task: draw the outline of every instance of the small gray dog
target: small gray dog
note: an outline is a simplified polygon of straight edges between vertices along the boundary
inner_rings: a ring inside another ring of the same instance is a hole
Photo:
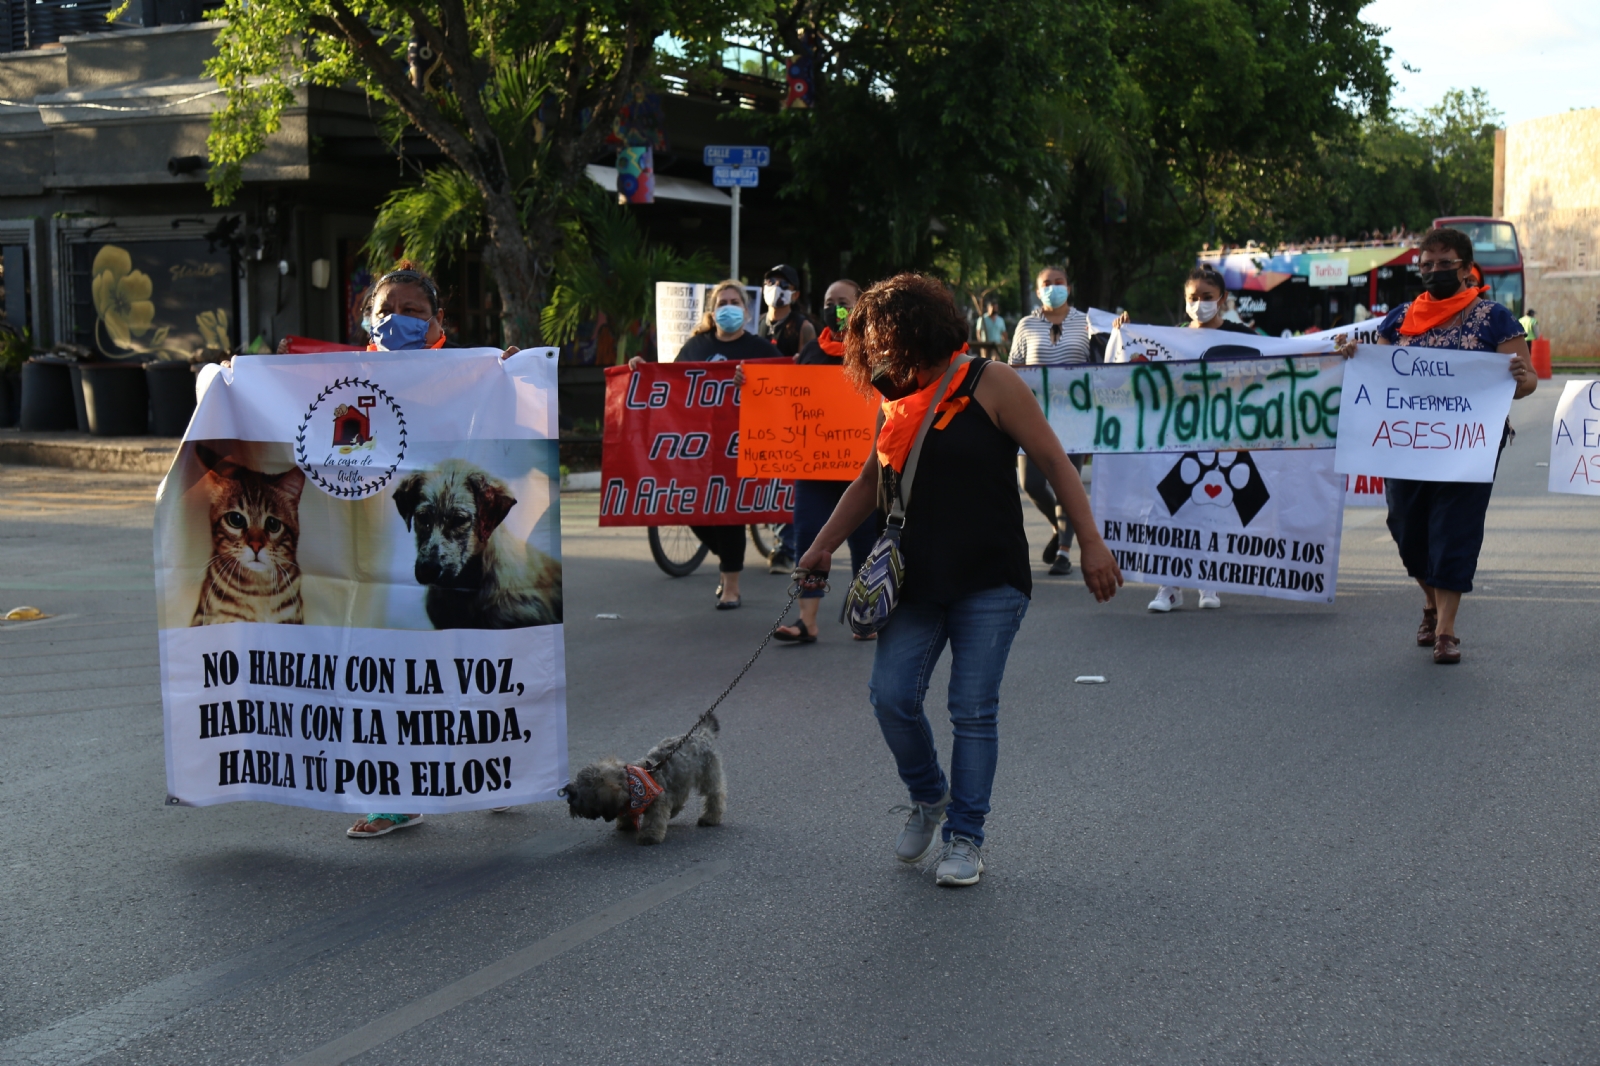
[[[668,737],[653,748],[639,764],[626,764],[610,756],[581,768],[561,792],[567,800],[571,817],[616,821],[619,831],[638,831],[638,844],[645,845],[662,843],[670,820],[678,814],[696,790],[703,798],[703,811],[697,823],[702,826],[719,826],[725,814],[726,788],[720,759],[712,737],[720,728],[714,714],[681,737]],[[665,761],[652,770],[645,769],[664,757]]]

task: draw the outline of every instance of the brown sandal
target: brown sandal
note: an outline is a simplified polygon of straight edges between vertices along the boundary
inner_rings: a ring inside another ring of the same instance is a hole
[[[1423,620],[1417,631],[1416,642],[1419,647],[1429,647],[1434,646],[1436,637],[1437,609],[1425,609],[1423,613]]]
[[[1461,661],[1460,640],[1456,636],[1448,634],[1437,634],[1433,648],[1433,660],[1435,664],[1444,665],[1456,664]]]

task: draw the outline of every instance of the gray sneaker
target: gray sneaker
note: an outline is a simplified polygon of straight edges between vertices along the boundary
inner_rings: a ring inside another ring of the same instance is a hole
[[[916,803],[891,807],[891,814],[908,810],[909,816],[897,840],[895,848],[896,857],[901,861],[910,864],[917,864],[927,858],[934,848],[950,797],[948,791],[938,803],[930,805]]]
[[[944,844],[936,871],[936,884],[943,886],[965,886],[977,883],[984,868],[980,846],[966,836],[956,835]]]

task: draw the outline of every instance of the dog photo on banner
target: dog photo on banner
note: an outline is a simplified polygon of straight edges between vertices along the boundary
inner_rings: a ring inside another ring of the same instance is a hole
[[[506,360],[486,351],[362,352],[238,358],[232,368],[210,372],[188,432],[158,493],[155,546],[169,803],[200,806],[247,799],[343,811],[369,811],[377,800],[427,814],[553,799],[567,776],[554,350],[529,351]]]

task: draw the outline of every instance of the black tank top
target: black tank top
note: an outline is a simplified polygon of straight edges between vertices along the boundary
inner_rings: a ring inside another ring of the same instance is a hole
[[[907,568],[901,601],[948,605],[974,593],[1008,585],[1031,597],[1031,572],[1016,473],[1017,442],[1000,430],[974,396],[943,430],[930,428],[921,453],[901,541]],[[971,397],[988,362],[974,359],[964,381],[951,398]],[[886,514],[897,477],[892,468],[884,468],[880,480],[880,506]]]

